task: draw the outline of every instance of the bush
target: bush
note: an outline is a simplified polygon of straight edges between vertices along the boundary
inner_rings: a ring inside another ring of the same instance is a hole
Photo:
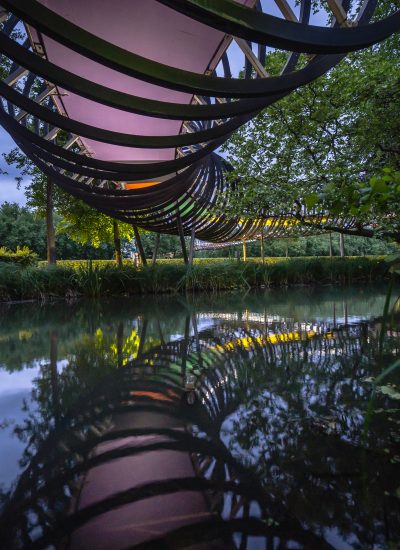
[[[33,265],[37,264],[38,259],[38,255],[27,247],[17,247],[16,251],[13,252],[5,247],[0,247],[0,262],[17,264],[22,266],[26,266]]]
[[[23,268],[16,264],[0,264],[0,300],[4,301],[9,300],[36,299],[43,299],[54,296],[64,297],[69,294],[76,293],[76,274],[73,270],[60,266],[50,266],[45,268],[41,268],[30,266]]]

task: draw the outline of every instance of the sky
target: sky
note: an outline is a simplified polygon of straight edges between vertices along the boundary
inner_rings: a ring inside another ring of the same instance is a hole
[[[7,172],[7,174],[0,174],[0,204],[5,201],[12,202],[16,202],[22,205],[26,203],[24,192],[24,183],[30,183],[26,177],[18,190],[15,178],[19,174],[15,167],[7,165],[3,157],[3,153],[9,153],[16,145],[6,132],[0,127],[0,169]],[[239,72],[243,67],[244,63],[244,56],[237,44],[233,42],[229,49],[229,57],[233,76],[237,76]],[[270,0],[262,0],[262,3],[264,11],[274,15],[281,15],[274,2]],[[310,23],[324,25],[327,17],[320,13],[312,16]],[[289,0],[289,4],[292,6],[297,16],[299,10],[295,4],[294,0]]]
[[[4,170],[8,172],[6,175],[2,174],[0,176],[0,204],[6,201],[11,202],[16,202],[22,205],[26,203],[22,185],[18,191],[17,187],[17,183],[14,178],[19,175],[19,174],[15,167],[11,166],[8,166],[3,157],[3,153],[8,153],[16,146],[11,137],[0,127],[0,169]]]

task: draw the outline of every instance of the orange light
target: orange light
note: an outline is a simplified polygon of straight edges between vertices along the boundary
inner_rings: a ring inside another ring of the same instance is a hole
[[[128,189],[138,189],[150,187],[155,186],[161,183],[160,181],[155,181],[153,182],[145,182],[129,183],[125,183],[125,188]]]
[[[138,397],[147,397],[153,400],[160,401],[172,401],[172,397],[167,396],[164,394],[158,392],[146,391],[142,391],[136,390],[138,391],[132,391],[129,393],[133,396]]]

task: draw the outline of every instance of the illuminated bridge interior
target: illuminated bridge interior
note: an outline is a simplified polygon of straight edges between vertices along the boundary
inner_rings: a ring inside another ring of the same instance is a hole
[[[0,47],[6,61],[0,86],[3,99],[0,122],[20,147],[47,176],[63,189],[110,216],[159,233],[192,234],[203,241],[225,242],[258,237],[263,230],[266,236],[288,235],[299,223],[290,213],[261,212],[259,219],[229,218],[223,212],[230,195],[225,175],[230,166],[215,152],[235,130],[261,110],[322,75],[341,61],[347,52],[359,50],[384,39],[399,28],[399,12],[381,20],[373,19],[377,0],[365,0],[360,12],[352,13],[349,1],[327,0],[327,11],[314,12],[311,0],[302,0],[297,4],[287,1],[233,0],[150,0],[142,1],[116,0],[111,4],[106,0],[33,0],[26,2],[2,1]],[[278,75],[269,75],[265,68],[266,54],[276,49],[287,52]],[[306,232],[319,231],[326,221],[324,216],[303,210],[312,224]],[[351,229],[355,221],[348,219],[334,221]]]

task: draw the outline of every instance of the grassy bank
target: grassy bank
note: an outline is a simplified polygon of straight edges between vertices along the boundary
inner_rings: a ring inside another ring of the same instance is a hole
[[[265,264],[251,261],[245,263],[233,261],[205,261],[197,263],[189,270],[182,262],[172,260],[159,263],[153,268],[149,267],[136,269],[131,264],[118,268],[112,263],[64,262],[52,267],[25,267],[9,264],[0,264],[0,301],[31,299],[45,299],[53,297],[69,297],[80,295],[96,297],[101,296],[193,291],[205,291],[209,292],[225,290],[300,285],[327,284],[345,284],[382,281],[387,275],[388,267],[384,257],[349,257],[347,258],[297,258],[287,259],[279,258],[269,259]]]
[[[264,263],[268,265],[274,265],[278,263],[290,261],[332,261],[343,260],[343,259],[338,257],[331,258],[327,256],[307,256],[291,257],[287,258],[283,256],[281,257],[266,257]],[[194,258],[194,265],[223,264],[235,264],[239,261],[235,258],[217,257],[211,258]],[[78,268],[84,267],[88,264],[88,260],[58,260],[57,263],[58,266]],[[162,258],[157,260],[157,265],[177,265],[184,266],[183,258]],[[385,260],[386,256],[382,255],[372,255],[370,256],[346,256],[344,260],[360,260],[365,258],[376,261]],[[116,266],[115,260],[92,260],[92,265],[97,267]],[[252,263],[261,264],[263,260],[259,257],[247,257],[247,263]],[[133,261],[128,259],[123,259],[123,266],[133,266]],[[36,264],[40,267],[47,267],[47,261],[40,261]],[[149,264],[152,261],[148,259]],[[240,262],[244,261],[241,258]]]

